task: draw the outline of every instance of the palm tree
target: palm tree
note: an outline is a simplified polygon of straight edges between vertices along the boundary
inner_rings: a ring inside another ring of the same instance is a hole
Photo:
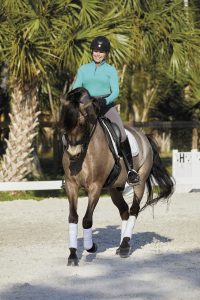
[[[132,16],[133,20],[132,25],[132,32],[131,43],[132,41],[131,57],[129,61],[129,66],[133,66],[127,69],[131,78],[128,82],[131,86],[132,99],[128,99],[132,104],[133,119],[146,121],[151,108],[157,100],[157,93],[161,79],[166,77],[179,82],[187,81],[184,74],[199,73],[199,54],[200,48],[199,29],[195,26],[192,8],[184,6],[184,3],[176,0],[172,1],[161,0],[139,1],[125,0],[124,6]]]
[[[1,57],[5,62],[8,69],[9,84],[11,99],[10,128],[9,138],[6,151],[1,163],[0,181],[16,181],[23,180],[26,176],[32,172],[33,148],[33,141],[36,134],[36,128],[38,124],[38,89],[39,79],[46,76],[46,68],[49,66],[51,53],[49,49],[49,36],[48,32],[46,33],[47,39],[44,41],[41,33],[45,26],[42,21],[37,23],[39,19],[36,13],[36,7],[31,6],[28,1],[8,1],[4,0],[2,4],[1,11],[1,31],[0,36],[1,46]]]
[[[43,83],[47,84],[49,95],[51,95],[51,81],[52,74],[57,73],[54,68],[66,69],[69,74],[71,78],[79,65],[89,60],[90,54],[89,44],[92,38],[98,34],[107,34],[109,31],[109,37],[113,46],[119,46],[119,49],[114,50],[111,54],[111,59],[119,65],[127,51],[128,41],[128,32],[127,19],[123,14],[118,12],[118,8],[111,9],[111,2],[102,6],[95,0],[70,1],[62,0],[43,1],[37,0],[33,1],[27,0],[2,0],[0,10],[0,59],[5,62],[8,69],[9,85],[11,93],[10,133],[6,151],[1,163],[0,178],[1,181],[13,181],[22,180],[32,173],[33,147],[33,140],[37,133],[38,117],[40,113],[38,109],[38,94],[39,86]],[[50,97],[52,105],[52,98]]]

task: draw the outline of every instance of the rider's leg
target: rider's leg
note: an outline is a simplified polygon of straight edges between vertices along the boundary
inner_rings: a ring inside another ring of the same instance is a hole
[[[117,124],[120,130],[121,134],[121,141],[127,140],[126,139],[126,133],[120,116],[115,107],[112,107],[106,112],[105,117],[106,117],[113,123]]]
[[[131,185],[134,185],[138,183],[140,179],[138,174],[133,168],[133,162],[131,150],[128,138],[125,131],[121,118],[116,109],[117,108],[111,107],[105,115],[110,121],[117,124],[120,130],[121,134],[121,150],[124,160],[127,171],[128,176],[127,177],[127,183]]]
[[[131,150],[130,145],[128,138],[127,136],[125,140],[126,141],[121,142],[121,151],[123,156],[127,171],[128,174],[127,181],[128,184],[133,185],[139,183],[140,179],[138,174],[133,168],[133,162]]]

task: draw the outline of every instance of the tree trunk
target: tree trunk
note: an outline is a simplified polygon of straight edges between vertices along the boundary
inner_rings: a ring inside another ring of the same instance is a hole
[[[197,128],[193,128],[192,131],[192,149],[198,149],[198,129]]]
[[[37,111],[37,89],[35,85],[34,87],[22,86],[19,82],[14,85],[12,93],[12,104],[10,116],[9,137],[8,141],[6,139],[7,147],[6,152],[2,159],[0,169],[0,181],[24,181],[27,176],[31,174],[33,170],[33,166],[32,161],[34,160],[33,153],[33,144],[34,138],[37,134],[36,130],[38,123],[38,115],[41,113]]]

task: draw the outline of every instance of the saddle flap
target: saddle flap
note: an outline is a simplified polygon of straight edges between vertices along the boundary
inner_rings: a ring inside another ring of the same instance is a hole
[[[118,124],[113,123],[108,119],[104,117],[103,118],[99,118],[99,121],[102,128],[106,136],[109,146],[110,149],[114,156],[119,157],[120,150],[121,136],[120,130],[117,125]]]

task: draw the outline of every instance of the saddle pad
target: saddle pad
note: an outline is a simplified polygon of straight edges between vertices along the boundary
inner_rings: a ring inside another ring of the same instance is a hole
[[[132,154],[132,156],[137,156],[139,152],[138,144],[134,136],[131,132],[126,129],[125,129],[127,136],[129,140],[130,145]]]

